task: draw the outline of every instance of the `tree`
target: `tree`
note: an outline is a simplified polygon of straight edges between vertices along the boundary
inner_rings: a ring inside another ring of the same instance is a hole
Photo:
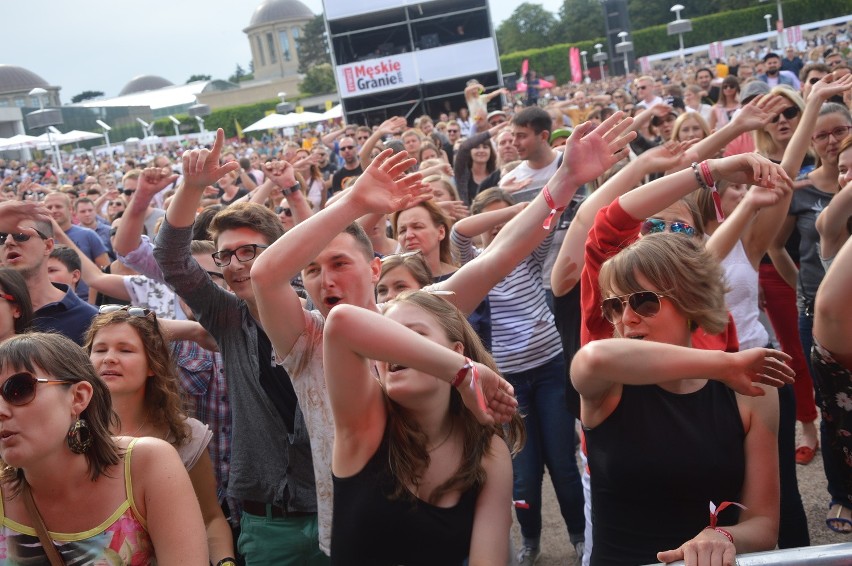
[[[298,71],[303,74],[307,74],[312,67],[319,65],[331,63],[326,37],[326,30],[323,15],[320,14],[306,24],[303,29],[300,35],[296,40],[296,47],[299,59],[299,66]]]
[[[231,83],[238,83],[246,76],[246,72],[240,64],[237,64],[235,71],[228,79]]]
[[[71,100],[72,103],[78,103],[83,101],[100,97],[104,96],[104,92],[100,91],[90,91],[88,90],[83,92],[72,97]]]
[[[207,81],[212,79],[212,75],[198,74],[193,74],[188,78],[186,82],[187,84],[192,82],[201,81]]]
[[[558,23],[555,16],[540,5],[524,2],[518,6],[509,18],[499,25],[496,33],[499,48],[502,53],[507,53],[527,49],[543,47],[554,43],[553,33]]]
[[[336,92],[336,86],[332,66],[328,63],[314,66],[308,70],[299,86],[301,94],[324,94]]]
[[[571,43],[603,37],[605,33],[604,18],[604,11],[599,0],[564,0],[559,12],[559,22],[555,25],[554,38],[558,43]]]

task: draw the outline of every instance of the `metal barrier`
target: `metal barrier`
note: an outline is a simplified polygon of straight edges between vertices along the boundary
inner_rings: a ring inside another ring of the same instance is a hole
[[[852,542],[827,545],[795,548],[739,555],[735,558],[737,566],[761,566],[765,565],[780,566],[852,566]],[[684,566],[684,561],[676,561],[665,566]],[[652,566],[663,566],[662,562]]]

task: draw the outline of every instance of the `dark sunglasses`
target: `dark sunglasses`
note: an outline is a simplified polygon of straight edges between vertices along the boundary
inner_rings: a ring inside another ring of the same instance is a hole
[[[72,381],[58,379],[36,378],[33,374],[26,372],[22,372],[11,375],[0,388],[0,396],[9,404],[13,406],[22,406],[26,405],[34,400],[36,392],[36,385],[39,383],[73,385]]]
[[[813,77],[809,79],[808,78],[808,83],[812,85],[813,85],[819,82],[822,78],[823,77]]]
[[[129,196],[133,195],[135,192],[135,190],[125,189],[121,190],[118,190],[119,193],[124,195]]]
[[[153,318],[156,319],[156,313],[150,309],[128,305],[106,304],[99,307],[99,314],[107,314],[119,311],[126,311],[131,317],[144,318],[153,315]]]
[[[782,111],[772,119],[772,123],[777,123],[782,115],[783,115],[786,120],[790,120],[794,118],[799,115],[800,109],[796,106],[792,106]]]
[[[287,217],[291,217],[292,215],[292,210],[289,208],[282,207],[278,206],[280,207],[276,207],[275,212],[276,214],[280,214],[283,212]]]
[[[602,313],[605,319],[614,324],[623,314],[625,305],[629,305],[634,312],[641,317],[648,318],[656,316],[659,312],[661,308],[661,299],[667,296],[651,291],[642,291],[608,298],[602,301]]]
[[[264,249],[269,247],[268,245],[249,244],[240,246],[233,250],[222,250],[211,254],[215,264],[219,267],[225,267],[231,264],[232,257],[236,257],[237,260],[242,263],[250,261],[256,257],[258,249]]]
[[[125,206],[125,203],[121,201],[112,201],[108,204],[111,206]]]
[[[116,227],[110,229],[109,234],[110,236],[114,236],[117,234],[118,228]]]
[[[684,222],[677,221],[671,222],[659,219],[655,219],[651,218],[642,223],[640,232],[643,236],[652,233],[659,233],[667,231],[684,234],[688,236],[695,236],[695,229],[690,225]]]
[[[31,239],[33,237],[29,234],[23,233],[0,233],[0,245],[5,245],[6,241],[10,235],[16,243],[20,243],[25,242]],[[34,228],[30,228],[43,240],[47,240],[49,237],[42,233],[38,230]]]
[[[341,146],[340,149],[342,151],[354,150],[354,146]]]

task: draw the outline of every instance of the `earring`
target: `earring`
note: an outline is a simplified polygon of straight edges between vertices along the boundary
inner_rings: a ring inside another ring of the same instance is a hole
[[[83,454],[91,447],[93,440],[89,427],[85,419],[78,418],[69,430],[66,439],[69,449],[76,454]]]

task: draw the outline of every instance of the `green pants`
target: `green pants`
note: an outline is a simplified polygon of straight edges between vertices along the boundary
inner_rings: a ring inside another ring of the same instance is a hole
[[[240,523],[241,530],[238,542],[238,550],[245,558],[246,566],[327,566],[331,561],[318,547],[318,528],[316,515],[300,517],[281,518],[262,517],[243,512]]]

